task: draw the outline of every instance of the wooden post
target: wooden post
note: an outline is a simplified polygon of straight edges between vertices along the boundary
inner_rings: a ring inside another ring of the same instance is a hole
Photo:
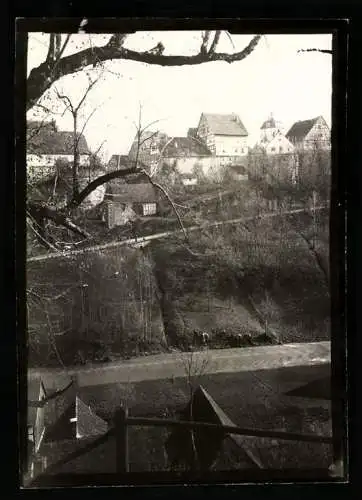
[[[116,444],[116,449],[117,473],[125,473],[129,472],[128,449],[128,430],[126,421],[128,416],[128,411],[127,407],[125,408],[119,408],[116,413],[114,419],[115,430]]]

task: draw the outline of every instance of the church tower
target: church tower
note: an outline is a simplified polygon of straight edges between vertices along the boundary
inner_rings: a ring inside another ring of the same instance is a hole
[[[274,117],[272,113],[270,113],[270,115],[268,119],[263,123],[260,129],[260,140],[261,144],[270,142],[275,136],[279,134],[283,134],[283,131],[281,122],[277,121]]]

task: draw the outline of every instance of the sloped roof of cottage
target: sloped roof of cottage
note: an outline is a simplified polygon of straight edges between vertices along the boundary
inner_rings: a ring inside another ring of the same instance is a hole
[[[248,133],[246,129],[238,115],[234,114],[215,114],[203,113],[202,116],[204,116],[208,124],[210,131],[215,135],[238,136],[248,136]]]
[[[50,122],[45,125],[39,125],[38,122],[31,122],[27,124],[28,139],[27,142],[27,154],[38,154],[73,155],[74,139],[73,132],[69,131],[58,131],[54,123]],[[78,154],[85,155],[91,154],[84,136],[78,133]]]
[[[294,140],[298,141],[303,140],[310,131],[317,121],[317,120],[321,118],[320,116],[314,118],[306,120],[300,121],[295,122],[287,133],[286,136],[289,140]]]
[[[148,148],[152,144],[157,143],[161,145],[165,144],[167,140],[167,135],[163,132],[153,130],[146,130],[141,133],[140,139],[138,139],[137,133],[134,139],[129,152],[129,157],[133,159],[137,153],[138,145],[140,141],[140,146],[141,154],[144,154],[144,150]]]
[[[163,157],[184,157],[207,156],[211,156],[211,152],[203,142],[195,138],[191,137],[174,137],[170,142],[165,148],[163,152]]]
[[[129,184],[121,183],[113,183],[108,186],[107,195],[111,195],[109,199],[122,203],[143,203],[154,202],[158,201],[156,190],[150,183]]]

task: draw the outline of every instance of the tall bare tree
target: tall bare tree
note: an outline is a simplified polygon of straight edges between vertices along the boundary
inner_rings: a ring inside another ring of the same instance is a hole
[[[31,70],[27,80],[27,100],[26,107],[27,111],[33,108],[47,91],[62,77],[102,65],[105,61],[116,60],[131,60],[137,62],[168,67],[173,66],[196,65],[217,61],[222,61],[230,63],[243,60],[251,54],[257,46],[262,35],[253,36],[251,40],[242,50],[231,53],[217,52],[221,31],[204,31],[201,36],[201,43],[198,54],[192,55],[164,55],[164,46],[160,41],[156,47],[143,51],[138,51],[127,48],[123,45],[128,38],[128,34],[115,33],[109,36],[107,43],[102,46],[95,46],[91,43],[88,47],[68,55],[63,55],[68,46],[71,35],[66,35],[64,39],[60,33],[53,33],[49,35],[48,49],[46,58],[41,64]],[[140,168],[136,165],[127,169],[117,170],[105,174],[93,180],[82,190],[77,189],[76,182],[71,203],[61,209],[50,207],[45,203],[36,202],[30,199],[28,203],[28,212],[41,228],[47,219],[85,236],[85,232],[81,228],[77,227],[71,219],[71,210],[79,206],[95,189],[113,179],[138,172]]]

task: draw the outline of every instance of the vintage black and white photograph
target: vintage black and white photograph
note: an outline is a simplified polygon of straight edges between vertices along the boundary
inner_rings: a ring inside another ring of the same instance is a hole
[[[22,462],[23,487],[86,485],[99,475],[108,484],[146,477],[146,485],[186,477],[253,478],[312,477],[343,477],[345,468],[342,453],[337,459],[333,447],[331,382],[331,324],[330,213],[332,130],[332,33],[254,34],[223,30],[143,31],[142,27],[129,33],[88,33],[86,18],[75,33],[28,31],[26,41],[26,264],[27,415]]]

